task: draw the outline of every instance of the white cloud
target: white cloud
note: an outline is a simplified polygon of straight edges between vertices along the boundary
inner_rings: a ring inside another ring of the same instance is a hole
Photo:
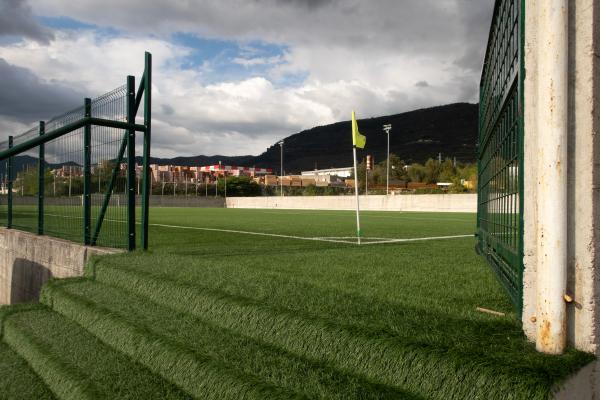
[[[203,69],[182,69],[179,64],[188,53],[188,49],[161,40],[115,37],[100,37],[89,31],[78,35],[57,33],[56,38],[50,45],[43,47],[34,42],[26,40],[20,43],[0,49],[0,55],[11,64],[28,69],[49,82],[63,82],[79,88],[93,97],[122,84],[127,73],[137,72],[138,76],[143,67],[143,51],[148,48],[153,54],[154,67],[153,104],[154,154],[161,156],[208,154],[256,154],[262,152],[276,139],[316,124],[335,122],[328,107],[305,98],[301,90],[285,88],[275,88],[268,79],[257,77],[235,82],[225,82],[208,85],[201,84]]]
[[[355,0],[327,1],[232,0],[227,2],[161,2],[100,0],[37,0],[31,4],[36,14],[47,16],[67,16],[81,21],[119,29],[121,33],[108,35],[98,30],[58,30],[47,46],[29,38],[0,47],[0,56],[10,64],[28,69],[46,83],[57,83],[94,96],[124,83],[126,74],[140,74],[143,68],[143,51],[153,52],[154,67],[153,108],[154,153],[159,156],[210,154],[257,154],[279,139],[302,129],[348,119],[352,108],[362,117],[396,113],[416,108],[458,101],[476,101],[479,62],[485,43],[493,0],[432,0],[412,1],[384,0],[373,3]],[[219,75],[218,67],[208,60],[190,68],[186,58],[193,50],[173,42],[171,33],[189,32],[210,37],[240,41],[242,51],[229,61],[249,69],[259,66],[265,70],[263,75],[227,81],[205,78]],[[266,56],[247,44],[252,39],[285,45],[283,55]],[[290,86],[284,85],[288,76],[304,76],[305,80]]]

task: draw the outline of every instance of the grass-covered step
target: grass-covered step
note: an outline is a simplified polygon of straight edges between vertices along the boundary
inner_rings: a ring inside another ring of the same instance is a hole
[[[554,385],[594,357],[573,350],[558,358],[536,353],[511,323],[486,316],[467,318],[449,308],[445,313],[443,308],[430,310],[413,303],[399,303],[394,306],[404,308],[399,315],[389,314],[394,305],[380,306],[375,296],[369,300],[346,294],[342,287],[334,290],[336,297],[326,296],[319,288],[311,289],[309,285],[298,285],[296,280],[280,284],[287,287],[287,295],[299,304],[310,303],[312,298],[319,295],[323,305],[315,310],[294,306],[284,307],[278,298],[284,294],[284,290],[274,291],[275,296],[254,298],[206,286],[206,282],[188,279],[180,274],[155,274],[152,263],[145,270],[101,262],[96,264],[93,273],[96,280],[122,289],[178,312],[191,315],[223,328],[272,345],[295,355],[362,376],[371,381],[430,398],[443,399],[484,399],[503,398],[546,399]],[[378,320],[386,321],[386,314],[392,316],[397,326],[387,329],[382,324],[369,324],[364,308],[370,305],[373,312],[380,313]],[[463,330],[463,343],[456,339]],[[359,309],[357,313],[351,310],[353,304]],[[337,313],[347,310],[341,319]],[[448,334],[442,334],[445,325]]]
[[[189,354],[195,355],[199,359],[210,357],[246,374],[254,375],[267,382],[290,389],[309,398],[338,399],[378,399],[391,398],[420,399],[421,397],[393,387],[374,383],[358,375],[334,369],[328,363],[314,362],[258,340],[249,338],[218,327],[188,314],[177,313],[171,309],[154,304],[150,304],[146,299],[133,296],[123,291],[98,282],[75,280],[54,281],[45,290],[43,298],[56,309],[62,312],[67,312],[70,317],[85,324],[85,320],[92,317],[89,313],[99,310],[110,313],[112,317],[124,320],[139,329],[143,329],[163,341],[169,341],[171,345],[185,348]],[[110,335],[119,335],[118,328]],[[109,335],[104,331],[103,336]]]
[[[105,345],[91,334],[73,322],[45,307],[8,313],[2,319],[3,341],[29,364],[34,371],[46,384],[59,399],[185,399],[191,397],[171,383],[154,374],[139,364],[132,361],[127,357]]]
[[[45,384],[31,369],[25,360],[18,355],[4,343],[0,343],[0,400],[29,400],[33,399],[40,400],[53,400],[55,397]]]
[[[63,315],[73,320],[107,344],[147,367],[155,373],[176,384],[195,397],[205,399],[284,399],[303,398],[302,394],[264,381],[255,375],[239,370],[228,364],[226,360],[216,358],[207,352],[202,353],[193,351],[182,342],[173,340],[167,336],[157,333],[153,327],[138,323],[137,317],[144,319],[144,315],[135,316],[135,312],[151,316],[153,304],[149,303],[136,309],[127,310],[129,304],[125,303],[125,312],[129,318],[123,316],[108,308],[103,302],[107,300],[109,305],[114,303],[104,296],[102,302],[95,303],[87,299],[86,289],[94,288],[84,279],[69,280],[48,282],[41,295],[41,301]],[[64,290],[64,288],[83,284],[83,291],[76,294]],[[169,318],[170,310],[162,314],[164,318]],[[97,291],[92,294],[90,289],[90,296],[98,295]],[[176,327],[187,330],[187,326]],[[118,298],[114,301],[119,301],[118,294],[113,292]]]

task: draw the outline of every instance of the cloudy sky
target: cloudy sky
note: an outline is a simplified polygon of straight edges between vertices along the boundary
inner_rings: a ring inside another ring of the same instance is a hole
[[[94,97],[123,84],[127,74],[142,75],[144,50],[153,52],[153,154],[159,156],[224,154],[228,155],[259,154],[277,140],[306,128],[349,119],[352,108],[362,118],[406,111],[423,107],[462,101],[476,102],[480,72],[494,0],[175,0],[167,1],[127,0],[0,0],[0,139],[24,131],[36,122],[81,105],[83,97]]]

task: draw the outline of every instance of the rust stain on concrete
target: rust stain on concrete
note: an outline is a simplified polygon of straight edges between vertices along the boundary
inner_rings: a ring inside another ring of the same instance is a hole
[[[551,332],[550,331],[551,325],[550,321],[546,320],[544,320],[541,325],[540,334],[540,341],[545,349],[551,346],[552,342]]]

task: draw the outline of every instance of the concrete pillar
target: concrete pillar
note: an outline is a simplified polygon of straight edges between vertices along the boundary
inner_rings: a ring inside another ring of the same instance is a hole
[[[600,123],[600,1],[596,0],[567,1],[568,31],[563,39],[568,38],[568,68],[566,117],[561,126],[566,122],[568,133],[566,145],[566,255],[559,253],[560,260],[566,260],[566,292],[574,300],[566,305],[566,342],[581,350],[599,354],[600,326],[600,246]],[[548,240],[546,234],[548,227],[557,221],[543,221],[541,215],[546,214],[544,202],[565,195],[561,193],[542,194],[538,182],[547,177],[545,169],[553,167],[539,161],[544,158],[544,152],[558,149],[546,147],[549,132],[545,125],[549,118],[539,118],[545,113],[554,112],[548,102],[553,99],[539,95],[545,92],[549,93],[549,86],[557,83],[547,81],[548,76],[542,76],[540,65],[542,61],[541,47],[547,47],[548,35],[558,32],[553,28],[551,33],[540,24],[544,9],[555,1],[527,0],[525,6],[525,37],[524,126],[525,134],[524,187],[524,268],[523,329],[530,340],[541,339],[545,305],[538,304],[546,298],[538,295],[552,270],[541,271],[550,260],[539,259],[545,248],[543,240]],[[559,215],[561,228],[564,221]],[[552,299],[558,305],[558,297]]]
[[[566,307],[563,297],[566,291],[567,277],[567,149],[568,113],[568,0],[547,0],[539,6],[537,12],[539,39],[537,72],[539,84],[535,100],[538,104],[538,131],[543,134],[543,140],[538,141],[538,166],[537,189],[538,195],[537,224],[537,325],[536,346],[539,351],[552,354],[561,354],[566,346]]]

